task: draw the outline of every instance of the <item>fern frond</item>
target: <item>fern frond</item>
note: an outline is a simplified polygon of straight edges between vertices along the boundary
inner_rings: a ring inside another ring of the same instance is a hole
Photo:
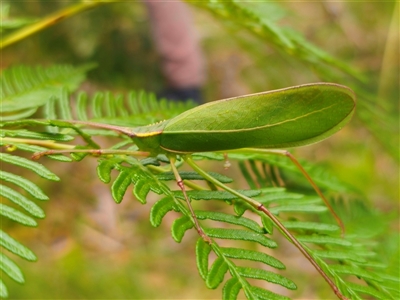
[[[271,16],[265,15],[265,10],[263,15],[258,14],[256,6],[253,10],[251,5],[245,4],[230,0],[219,1],[208,0],[206,1],[197,2],[187,1],[196,6],[207,10],[220,20],[225,20],[237,27],[246,29],[250,33],[275,47],[288,55],[293,56],[313,66],[318,65],[327,65],[331,67],[336,68],[360,80],[364,80],[364,76],[358,71],[352,68],[346,63],[335,58],[322,49],[319,48],[309,42],[298,32],[293,29],[284,28],[276,24],[273,20],[275,16],[273,15],[274,11],[271,9]]]
[[[71,120],[73,119],[85,121],[89,120],[102,123],[131,127],[145,125],[170,118],[182,112],[195,106],[195,102],[178,102],[168,101],[164,99],[156,100],[154,93],[147,93],[143,91],[138,92],[132,91],[126,95],[114,94],[109,91],[101,92],[97,92],[91,97],[84,92],[79,92],[76,97],[71,96],[68,89],[63,88],[52,101],[47,102],[44,114],[45,119],[58,119]],[[95,135],[108,135],[109,133],[116,134],[111,131],[95,129],[85,129],[85,132]],[[71,105],[74,101],[77,105]]]
[[[199,272],[208,287],[215,288],[225,281],[223,294],[234,300],[241,290],[250,300],[258,297],[262,299],[285,299],[285,297],[255,286],[250,278],[278,284],[290,290],[295,288],[295,284],[289,279],[273,271],[263,269],[256,264],[282,270],[286,267],[279,260],[260,251],[249,250],[241,245],[256,244],[261,249],[265,247],[275,248],[279,245],[269,235],[273,230],[274,224],[269,218],[255,208],[241,201],[238,197],[229,192],[217,190],[212,185],[209,190],[201,188],[191,181],[204,180],[197,172],[179,172],[186,185],[193,188],[186,192],[191,200],[217,201],[232,204],[235,215],[204,210],[195,210],[197,219],[208,226],[202,229],[214,241],[210,246],[201,239],[197,244],[196,253]],[[361,294],[369,292],[378,295],[391,295],[390,287],[380,287],[375,284],[384,282],[384,277],[378,273],[382,266],[374,256],[373,245],[365,246],[350,236],[344,239],[339,237],[338,227],[324,220],[322,212],[326,210],[319,198],[298,193],[292,193],[283,188],[258,184],[266,178],[264,170],[256,165],[270,163],[292,172],[292,165],[286,161],[243,152],[229,155],[230,159],[242,161],[255,160],[243,167],[255,188],[235,191],[260,202],[279,218],[286,227],[290,229],[322,269],[333,278],[341,291],[355,299],[362,299]],[[165,183],[175,178],[168,165],[169,161],[165,154],[140,160],[129,156],[116,154],[111,156],[100,156],[97,170],[98,176],[102,181],[111,185],[111,190],[114,200],[118,203],[122,201],[127,191],[132,190],[133,194],[142,204],[146,203],[149,192],[153,192],[163,196],[151,208],[150,221],[153,226],[159,226],[167,213],[171,211],[178,212],[179,216],[174,221],[171,229],[174,240],[181,243],[186,232],[194,226],[192,217],[185,204],[182,191],[171,190]],[[159,110],[164,104],[150,101],[150,105],[142,99],[149,96],[144,93],[133,93],[127,99],[110,93],[91,97],[81,93],[78,97],[77,104],[82,108],[74,110],[67,92],[63,90],[61,98],[50,101],[44,112],[50,116],[57,117],[77,114],[79,118],[90,119],[96,117],[123,125],[133,126],[128,116],[134,116],[147,123],[151,119],[159,118]],[[2,143],[23,151],[33,152],[40,145],[40,150],[60,147],[68,150],[72,147],[62,142],[81,136],[86,144],[78,146],[83,149],[98,149],[100,146],[92,140],[94,134],[111,135],[109,130],[89,130],[65,121],[24,121],[8,122],[2,126],[3,139]],[[311,166],[307,170],[327,189],[338,188],[346,191],[350,190],[339,182],[330,183],[331,179]],[[6,189],[2,192],[34,215],[41,215],[29,203],[30,199],[22,198],[11,189]],[[15,159],[9,154],[4,154],[2,159],[16,165],[20,164],[27,169],[36,169],[35,163],[29,164],[23,159]],[[131,149],[135,151],[136,147],[129,138],[124,137],[109,149]],[[224,160],[224,156],[219,153],[200,153],[193,156],[197,159]],[[24,189],[21,179],[12,174],[2,172],[0,177],[12,184],[19,184]],[[43,127],[52,126],[57,129],[52,133],[37,133],[23,128]],[[229,184],[233,179],[217,173],[208,173],[208,180],[215,179]],[[124,105],[130,110],[121,110],[112,104],[115,100]],[[36,190],[34,197],[45,200],[47,196],[42,192]],[[260,217],[259,222],[246,217],[248,212]],[[353,288],[348,278],[361,278]],[[37,173],[49,178],[53,176],[38,168]],[[87,153],[72,156],[75,160],[82,159]],[[234,245],[230,248],[220,246],[226,241]],[[363,284],[372,289],[361,291]],[[93,106],[94,111],[89,111],[85,105]],[[25,190],[31,194],[35,187]],[[35,140],[43,144],[30,143]],[[5,213],[12,216],[6,208]],[[377,280],[370,274],[376,274]]]
[[[36,109],[44,104],[53,97],[59,94],[62,87],[66,87],[71,91],[75,90],[78,86],[85,78],[85,73],[94,67],[94,65],[86,65],[79,67],[73,67],[69,65],[57,65],[46,68],[38,67],[15,66],[5,70],[0,74],[0,79],[1,116],[5,120],[14,120],[29,116],[35,113]]]

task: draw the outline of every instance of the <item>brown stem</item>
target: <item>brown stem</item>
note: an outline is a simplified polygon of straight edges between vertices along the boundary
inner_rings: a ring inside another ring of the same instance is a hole
[[[187,195],[185,187],[177,169],[174,163],[176,158],[170,157],[170,162],[171,168],[175,176],[177,183],[177,184],[181,190],[187,203],[189,209],[197,231],[199,235],[203,238],[204,241],[210,244],[212,243],[212,240],[205,233],[202,229],[194,212],[193,208]]]

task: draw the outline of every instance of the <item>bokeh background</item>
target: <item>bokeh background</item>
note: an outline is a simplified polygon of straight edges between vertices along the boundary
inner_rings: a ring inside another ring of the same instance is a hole
[[[160,228],[152,228],[148,220],[150,205],[142,206],[128,193],[121,205],[116,205],[111,198],[108,187],[99,181],[95,173],[95,162],[89,159],[83,164],[48,165],[63,181],[50,185],[44,180],[38,183],[50,196],[50,202],[40,204],[47,213],[47,218],[39,223],[39,228],[25,228],[1,221],[11,235],[28,245],[39,257],[39,262],[31,263],[15,259],[25,272],[26,282],[24,286],[8,281],[12,299],[215,299],[221,298],[221,290],[207,290],[196,269],[194,250],[195,234],[188,234],[180,245],[172,241],[169,228],[175,216],[167,216]],[[1,69],[17,64],[34,65],[49,65],[57,63],[80,64],[94,61],[99,66],[89,73],[83,89],[89,92],[96,90],[109,90],[121,92],[136,89],[158,92],[166,86],[160,70],[160,59],[151,36],[147,9],[142,3],[133,0],[102,5],[63,21],[3,50],[1,54]],[[383,106],[398,130],[399,72],[399,37],[398,26],[399,8],[395,2],[329,1],[265,2],[261,1],[244,4],[267,21],[274,22],[281,28],[290,28],[302,34],[305,39],[358,71],[365,80],[361,85],[377,107]],[[224,20],[200,6],[190,5],[196,27],[206,59],[207,81],[203,88],[205,101],[330,79],[354,88],[356,80],[343,71],[321,71],[319,66],[279,50],[269,41],[253,35],[230,20]],[[398,203],[399,199],[398,134],[385,127],[371,128],[365,125],[367,117],[358,116],[343,130],[326,141],[294,151],[297,156],[325,166],[341,180],[353,186],[370,207],[387,216],[388,226],[392,231],[383,241],[389,250],[396,247],[398,232]],[[1,1],[3,17],[29,22],[75,3],[74,1]],[[292,276],[301,288],[291,297],[306,299],[327,299],[333,295],[313,270],[299,268]],[[289,248],[281,253],[282,257],[295,255],[285,263],[301,259]],[[307,289],[307,284],[316,279],[315,289]],[[388,144],[395,145],[396,149],[389,149]]]

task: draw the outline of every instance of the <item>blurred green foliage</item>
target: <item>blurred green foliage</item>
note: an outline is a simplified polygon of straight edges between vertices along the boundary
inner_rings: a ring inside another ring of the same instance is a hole
[[[169,223],[163,224],[163,231],[153,230],[148,221],[146,208],[127,202],[117,208],[106,195],[109,190],[99,187],[94,174],[87,174],[86,169],[75,164],[56,173],[74,189],[63,188],[62,185],[44,186],[54,201],[40,205],[51,212],[38,229],[23,229],[8,223],[1,224],[11,229],[16,237],[25,241],[41,260],[36,264],[21,263],[28,281],[22,289],[14,283],[10,285],[14,299],[194,298],[200,295],[203,299],[220,297],[220,291],[209,291],[197,279],[197,273],[193,259],[193,248],[188,242],[186,255],[176,255],[177,246],[169,236]],[[368,105],[367,112],[376,110],[391,116],[398,123],[399,109],[398,7],[395,2],[254,2],[245,4],[264,21],[273,21],[283,28],[291,28],[301,33],[308,41],[362,73],[362,81],[338,70],[334,70],[272,47],[268,42],[239,27],[231,20],[220,20],[206,10],[193,6],[193,17],[201,38],[208,69],[208,81],[204,87],[207,101],[310,82],[332,80],[355,88],[361,94],[359,105]],[[141,2],[120,2],[103,5],[61,22],[2,51],[2,69],[13,64],[98,63],[98,68],[89,73],[89,84],[85,87],[90,93],[91,84],[105,89],[144,89],[158,91],[164,84],[159,65],[160,60],[153,45],[146,8]],[[387,214],[388,224],[396,234],[381,237],[382,255],[386,256],[391,268],[398,268],[396,241],[398,246],[399,171],[395,156],[398,158],[398,132],[392,131],[393,125],[385,127],[388,120],[380,119],[376,130],[366,130],[365,123],[371,115],[367,113],[330,139],[311,147],[296,150],[297,156],[319,162],[332,170],[343,181],[359,189],[377,210]],[[71,4],[62,1],[9,2],[8,18],[20,21],[2,30],[2,35],[11,32],[11,29],[26,24]],[[299,291],[299,297],[307,298],[319,297],[312,291]],[[395,146],[391,152],[382,139]],[[312,275],[305,271],[304,281],[307,282]],[[371,101],[366,104],[360,103],[365,98]],[[323,291],[319,295],[331,296]],[[2,3],[4,9],[8,2]],[[94,191],[94,196],[88,190]]]

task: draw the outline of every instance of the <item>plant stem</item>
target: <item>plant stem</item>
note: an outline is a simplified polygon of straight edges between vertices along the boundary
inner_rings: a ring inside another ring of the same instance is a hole
[[[344,300],[348,299],[343,295],[341,293],[336,285],[328,276],[317,263],[310,254],[306,251],[302,245],[286,228],[279,220],[276,216],[271,213],[263,204],[253,199],[241,194],[235,190],[232,189],[210,176],[204,171],[194,162],[190,156],[186,156],[184,159],[193,169],[208,180],[221,188],[242,199],[251,205],[258,210],[261,211],[270,218],[279,229],[299,250],[310,262],[321,275],[329,285],[339,299]]]
[[[86,10],[90,9],[94,7],[111,1],[100,1],[87,1],[74,5],[68,7],[58,11],[44,18],[38,22],[34,24],[26,26],[19,30],[10,34],[0,41],[0,50],[30,36],[59,22],[67,18]]]
[[[8,144],[6,143],[13,144],[27,144],[41,146],[48,148],[64,150],[73,149],[75,148],[75,145],[61,144],[54,142],[56,141],[50,140],[43,140],[27,139],[19,138],[3,137],[5,138],[0,138],[0,142],[3,144]]]
[[[345,232],[345,228],[344,224],[340,218],[334,210],[332,206],[315,183],[311,177],[299,162],[289,151],[285,150],[266,149],[252,148],[244,148],[239,150],[232,150],[226,151],[227,153],[231,152],[233,153],[238,152],[242,152],[264,154],[271,154],[283,156],[289,158],[296,167],[303,175],[307,180],[321,199],[322,199],[337,223],[341,230],[341,234],[343,238]]]

